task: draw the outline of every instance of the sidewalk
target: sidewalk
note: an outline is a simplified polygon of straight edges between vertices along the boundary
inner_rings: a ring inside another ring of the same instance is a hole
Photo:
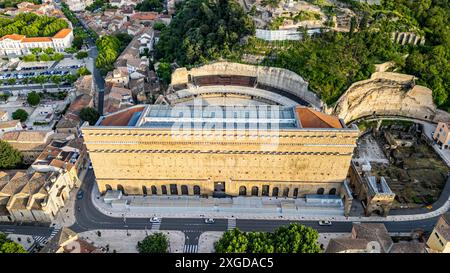
[[[447,211],[450,207],[450,201],[446,200],[442,207],[430,212],[426,213],[411,215],[398,215],[383,217],[374,216],[370,217],[347,217],[343,215],[343,209],[338,210],[330,208],[302,207],[298,209],[288,209],[276,210],[274,206],[255,207],[230,205],[223,201],[215,198],[203,199],[211,201],[201,203],[205,206],[186,206],[186,197],[177,201],[173,199],[164,200],[160,198],[155,198],[151,205],[143,206],[137,206],[123,205],[123,207],[113,207],[109,204],[104,203],[96,185],[94,185],[91,196],[91,199],[95,207],[104,214],[111,217],[124,218],[149,218],[154,216],[158,217],[179,218],[226,218],[249,219],[295,220],[312,221],[325,220],[347,222],[369,221],[380,222],[421,220],[436,217]],[[139,197],[133,197],[129,196],[125,199],[134,199]],[[151,199],[153,197],[144,197]]]

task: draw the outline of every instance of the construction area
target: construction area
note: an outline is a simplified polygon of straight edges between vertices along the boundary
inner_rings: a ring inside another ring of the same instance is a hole
[[[448,176],[449,168],[445,163],[427,142],[427,140],[422,133],[422,126],[411,122],[397,121],[383,121],[377,129],[376,123],[373,123],[372,131],[361,137],[359,141],[362,145],[358,145],[358,151],[356,151],[354,160],[370,162],[372,175],[378,178],[384,177],[390,188],[395,194],[395,199],[391,206],[392,209],[407,208],[417,208],[429,206],[439,198]],[[382,151],[382,156],[378,151]]]

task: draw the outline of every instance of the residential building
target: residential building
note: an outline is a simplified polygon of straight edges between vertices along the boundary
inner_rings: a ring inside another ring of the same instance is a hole
[[[431,234],[428,239],[427,245],[431,250],[435,252],[446,253],[450,253],[450,213],[446,213],[441,215],[438,220]]]
[[[27,174],[28,173],[20,171],[12,175],[8,175],[2,174],[3,180],[2,182],[3,186],[0,191],[0,211],[3,211],[2,218],[7,218],[1,220],[11,221],[15,220],[14,216],[9,212],[8,207],[10,200],[13,196],[21,191],[28,181]]]
[[[44,149],[51,140],[53,135],[53,131],[24,130],[15,131],[4,133],[1,139],[6,141],[23,154],[25,164],[31,164]]]
[[[50,143],[31,165],[32,169],[37,172],[59,172],[68,173],[72,181],[73,185],[78,186],[81,184],[81,172],[87,168],[88,160],[85,146],[81,137],[69,140],[55,140]]]
[[[9,117],[8,119],[8,112],[1,110],[0,111],[0,122],[8,121]]]
[[[35,48],[40,48],[44,49],[49,48],[53,48],[57,52],[64,52],[64,48],[70,48],[73,40],[73,33],[72,29],[67,28],[59,31],[52,37],[27,37],[23,35],[16,34],[6,35],[0,38],[0,55],[15,55],[19,56],[29,54],[31,53],[30,49]]]
[[[442,149],[446,149],[450,148],[450,123],[446,122],[439,122],[437,126],[433,135],[433,139],[440,145]]]
[[[130,89],[116,86],[113,86],[109,88],[109,93],[107,89],[107,95],[106,93],[105,98],[104,113],[113,113],[131,106],[134,105],[134,101],[132,97],[132,93]]]
[[[406,241],[394,242],[392,239],[383,223],[362,223],[358,224],[354,223],[350,237],[336,238],[331,238],[325,252],[328,253],[426,253],[426,248],[425,243],[418,241],[420,240],[413,239]]]
[[[11,120],[9,121],[0,121],[0,137],[5,133],[15,131],[22,130],[23,128],[21,123],[20,120]]]
[[[359,132],[356,126],[347,127],[340,119],[305,107],[256,106],[250,109],[216,107],[214,113],[208,112],[206,107],[198,111],[199,116],[193,117],[193,107],[189,106],[171,107],[167,105],[138,105],[101,117],[95,126],[83,125],[81,129],[94,168],[99,189],[102,193],[113,189],[121,190],[126,194],[240,196],[302,197],[313,194],[338,195],[346,178]],[[184,129],[178,127],[178,122],[196,126]],[[258,125],[261,131],[254,130]]]
[[[77,233],[67,227],[63,227],[40,251],[40,253],[102,253],[101,250],[82,238],[79,237]]]
[[[86,7],[90,6],[94,1],[92,0],[64,0],[64,2],[68,5],[69,9],[76,12],[80,11],[84,11]]]
[[[79,134],[79,128],[82,122],[82,121],[79,115],[82,109],[88,107],[93,107],[94,104],[92,96],[87,94],[82,94],[77,97],[70,105],[63,117],[59,121],[56,126],[56,132],[60,133],[73,134],[77,137]]]

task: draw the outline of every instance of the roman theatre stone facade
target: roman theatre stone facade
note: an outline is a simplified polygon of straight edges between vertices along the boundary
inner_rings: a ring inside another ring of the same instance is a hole
[[[280,108],[278,117],[257,115],[254,119],[242,119],[240,114],[220,121],[232,125],[234,130],[208,129],[211,122],[217,122],[216,117],[204,112],[199,120],[194,117],[182,117],[188,122],[199,122],[204,126],[201,130],[173,131],[173,123],[182,118],[171,112],[172,107],[164,105],[139,105],[101,118],[95,126],[83,125],[82,131],[95,173],[99,189],[103,193],[108,190],[121,190],[126,194],[145,195],[206,195],[223,194],[231,196],[271,196],[302,197],[308,194],[325,194],[338,195],[342,193],[359,131],[356,126],[347,127],[340,119],[322,113],[311,108],[297,106]],[[268,119],[277,119],[280,125],[276,131],[273,127],[263,131],[248,129],[260,121]],[[233,125],[244,123],[244,130]],[[236,112],[245,111],[236,108]]]

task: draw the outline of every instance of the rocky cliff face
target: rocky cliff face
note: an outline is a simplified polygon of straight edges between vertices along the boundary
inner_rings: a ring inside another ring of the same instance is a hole
[[[444,111],[438,110],[433,102],[432,95],[432,90],[422,86],[415,85],[415,76],[389,72],[377,72],[372,75],[370,79],[354,83],[350,87],[341,97],[334,108],[329,108],[328,112],[338,116],[348,123],[359,118],[374,115],[380,115],[401,116],[414,118],[436,122],[441,121],[450,121],[450,114]]]

